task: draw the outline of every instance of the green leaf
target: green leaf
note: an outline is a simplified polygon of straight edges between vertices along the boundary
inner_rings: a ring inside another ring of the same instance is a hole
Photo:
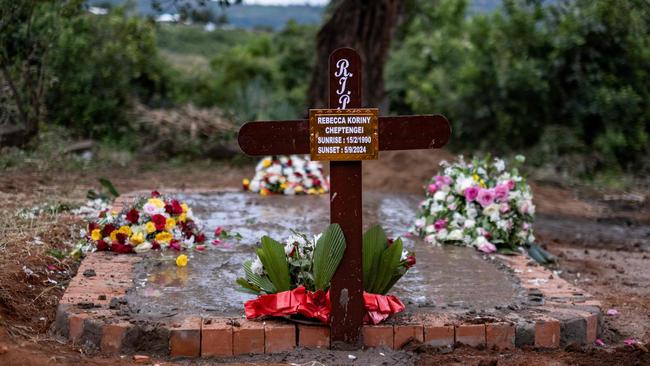
[[[386,249],[388,240],[384,231],[379,225],[375,225],[363,234],[363,277],[364,289],[367,291],[372,288],[373,284],[377,278],[377,274],[382,252]]]
[[[251,266],[253,262],[249,260],[243,263],[243,267],[245,272],[247,282],[254,286],[258,288],[265,293],[269,294],[277,292],[273,284],[267,276],[262,276],[258,275],[253,272]]]
[[[111,181],[105,178],[99,178],[98,180],[101,185],[114,197],[112,198],[116,198],[120,195],[119,193],[114,186]]]
[[[315,286],[316,290],[324,290],[329,287],[331,279],[339,265],[344,253],[346,247],[345,238],[339,224],[330,224],[316,244],[313,257],[313,269]]]
[[[259,256],[270,279],[278,292],[286,291],[290,290],[291,282],[290,280],[289,269],[284,250],[284,246],[266,235],[261,240],[263,247],[257,250]]]
[[[251,284],[244,278],[238,278],[235,282],[241,286],[241,287],[236,290],[238,290],[242,292],[254,294],[258,295],[261,293],[261,289],[258,287]]]
[[[394,275],[400,263],[400,260],[403,248],[402,240],[398,238],[395,242],[383,252],[381,257],[376,280],[372,289],[372,293],[384,294],[390,290],[390,287],[388,287],[391,283]]]

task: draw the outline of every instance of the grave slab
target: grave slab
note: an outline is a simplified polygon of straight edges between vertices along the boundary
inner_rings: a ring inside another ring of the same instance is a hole
[[[294,347],[329,347],[329,328],[283,322],[246,321],[243,317],[243,302],[254,297],[237,291],[234,281],[241,273],[241,263],[253,255],[256,242],[265,234],[282,241],[294,229],[311,234],[321,232],[328,224],[328,197],[310,196],[293,197],[273,196],[266,197],[229,190],[207,192],[167,192],[188,203],[209,233],[220,226],[240,233],[243,238],[202,252],[191,252],[188,267],[179,268],[174,265],[175,252],[154,252],[141,255],[116,255],[112,253],[92,253],[83,261],[78,274],[62,299],[54,328],[61,335],[76,341],[91,330],[97,337],[86,337],[82,346],[95,347],[106,353],[138,353],[151,349],[151,353],[184,356],[225,356],[234,354],[288,351]],[[406,248],[416,252],[417,263],[390,292],[400,297],[407,306],[406,311],[390,319],[375,331],[364,328],[368,338],[365,346],[391,346],[385,330],[394,329],[394,347],[410,341],[451,345],[454,341],[472,345],[508,348],[524,334],[514,334],[525,321],[532,325],[531,344],[541,348],[560,346],[563,338],[579,343],[592,342],[599,330],[600,306],[590,295],[531,262],[525,256],[486,256],[470,248],[452,247],[434,247],[406,234],[413,220],[420,197],[416,195],[366,192],[364,196],[364,228],[380,222],[390,236],[404,238]],[[580,316],[588,326],[578,329],[565,322],[575,320]],[[96,273],[92,280],[85,279],[83,272],[93,269]],[[129,202],[134,196],[147,194],[138,192],[122,197],[122,202]],[[179,350],[186,339],[191,339],[188,349]],[[108,299],[88,304],[105,293]],[[571,317],[552,316],[571,312]],[[210,332],[214,339],[201,338]],[[561,334],[566,329],[573,333]]]

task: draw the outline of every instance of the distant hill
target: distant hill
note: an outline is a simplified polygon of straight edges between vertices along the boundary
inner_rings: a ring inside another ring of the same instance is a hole
[[[288,21],[292,19],[301,24],[317,24],[321,22],[324,7],[304,5],[273,6],[253,5],[233,5],[222,9],[215,3],[208,4],[216,17],[225,13],[229,25],[236,27],[249,29],[259,27],[266,27],[276,29],[282,28]],[[135,10],[140,14],[144,16],[154,16],[159,14],[151,7],[151,0],[136,0],[131,2],[135,6]],[[107,5],[114,6],[118,6],[126,3],[126,0],[88,0],[87,3],[91,6],[96,6],[103,7]],[[174,13],[173,8],[167,12]]]
[[[324,7],[304,5],[272,6],[254,5],[233,5],[223,9],[213,2],[208,5],[216,16],[225,13],[229,24],[235,27],[249,29],[263,27],[272,28],[277,30],[281,28],[291,19],[303,24],[319,24],[322,20]],[[470,13],[489,13],[502,6],[502,0],[470,0]],[[151,6],[151,0],[134,0],[130,2],[135,5],[135,10],[140,14],[146,16],[153,16],[158,15]],[[115,6],[124,4],[128,0],[88,0],[87,3],[92,6]],[[557,0],[546,0],[547,3],[552,3]],[[171,8],[168,12],[174,12]]]

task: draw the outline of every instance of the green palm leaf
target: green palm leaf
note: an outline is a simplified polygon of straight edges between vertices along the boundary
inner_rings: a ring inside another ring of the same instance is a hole
[[[345,238],[339,224],[331,224],[325,231],[316,244],[313,257],[313,264],[314,282],[316,290],[324,290],[328,288],[332,277],[337,269],[342,258],[346,247]]]
[[[253,262],[249,260],[244,262],[243,266],[247,282],[254,286],[258,288],[262,291],[268,294],[277,292],[273,284],[267,276],[261,276],[253,272],[251,267]]]
[[[380,263],[377,274],[377,278],[373,286],[371,293],[385,294],[389,289],[396,269],[398,268],[403,248],[403,244],[401,239],[396,239],[394,243],[383,252],[381,256]]]
[[[365,232],[363,236],[363,279],[364,289],[368,291],[373,288],[374,281],[376,281],[382,252],[384,251],[387,245],[387,238],[385,232],[379,225],[375,225]]]
[[[284,250],[284,246],[266,235],[261,239],[262,247],[257,250],[258,255],[267,273],[277,292],[287,291],[290,290],[290,278],[288,265]]]

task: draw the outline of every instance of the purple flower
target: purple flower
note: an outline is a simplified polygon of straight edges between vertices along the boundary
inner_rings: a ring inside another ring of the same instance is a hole
[[[465,197],[468,202],[474,201],[477,197],[479,192],[479,188],[476,186],[472,186],[465,189],[464,194]]]
[[[447,225],[447,220],[445,219],[439,219],[434,223],[434,227],[436,231],[439,231],[445,229]]]
[[[500,201],[507,200],[508,196],[509,189],[507,185],[508,184],[500,184],[502,185],[497,185],[494,190],[494,194],[496,199]]]
[[[428,193],[432,194],[436,192],[438,189],[438,185],[434,183],[432,183],[428,185],[427,189]]]
[[[482,207],[484,207],[488,206],[493,203],[495,199],[495,195],[493,190],[491,189],[480,189],[476,198],[479,203]]]
[[[451,184],[452,180],[451,178],[447,176],[443,176],[437,175],[436,177],[435,175],[435,180],[438,185],[438,187],[446,186]]]

